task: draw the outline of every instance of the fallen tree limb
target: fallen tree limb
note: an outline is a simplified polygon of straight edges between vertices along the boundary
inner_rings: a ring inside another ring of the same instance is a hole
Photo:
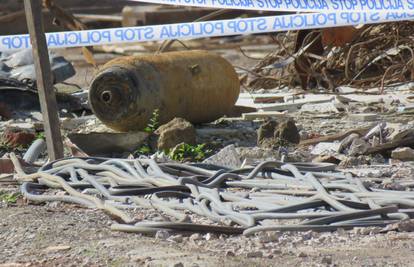
[[[414,136],[410,136],[403,139],[395,141],[390,142],[373,147],[366,149],[368,150],[364,152],[363,155],[369,155],[379,153],[387,152],[396,148],[400,147],[413,146],[414,144]]]
[[[304,140],[300,142],[299,147],[307,146],[316,144],[322,142],[331,142],[343,139],[344,138],[353,133],[359,134],[360,136],[364,135],[375,126],[371,124],[371,126],[354,129],[339,133],[315,138]]]

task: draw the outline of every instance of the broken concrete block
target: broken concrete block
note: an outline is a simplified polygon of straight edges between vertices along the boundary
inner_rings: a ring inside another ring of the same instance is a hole
[[[414,161],[414,151],[412,148],[406,147],[402,147],[404,148],[398,148],[392,151],[391,156],[391,158],[400,160],[405,161]]]
[[[379,115],[374,113],[362,113],[358,114],[349,114],[348,116],[350,120],[355,121],[366,122],[375,121],[379,120]]]
[[[242,116],[243,120],[253,120],[258,119],[275,118],[286,118],[286,116],[287,116],[285,112],[269,111],[263,111],[259,112],[243,113]]]
[[[339,149],[341,144],[340,143],[328,142],[320,142],[312,149],[311,154],[314,155],[319,155],[328,154],[337,153]]]
[[[134,152],[147,138],[149,134],[145,132],[112,133],[102,133],[92,132],[90,133],[73,133],[68,135],[68,137],[73,144],[74,144],[87,154],[91,156],[104,156],[111,155],[115,153]]]
[[[175,147],[180,143],[184,143],[192,145],[196,144],[196,132],[194,126],[189,122],[184,119],[180,118],[176,118],[171,121],[159,127],[155,132],[159,137],[158,140],[158,145],[157,143],[158,150],[166,150],[171,149]]]
[[[236,150],[234,145],[230,145],[228,146],[227,146],[221,150],[216,154],[210,157],[203,161],[203,163],[210,164],[212,164],[233,169],[239,169],[242,164],[240,157]]]
[[[34,141],[36,137],[35,135],[35,131],[30,129],[24,129],[16,127],[8,127],[5,131],[3,135],[3,140],[4,138],[5,143],[12,147],[28,146],[29,145]]]

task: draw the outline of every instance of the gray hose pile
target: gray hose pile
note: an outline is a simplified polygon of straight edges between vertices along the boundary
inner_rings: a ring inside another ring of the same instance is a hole
[[[151,234],[161,230],[187,232],[208,232],[251,235],[262,231],[332,231],[339,228],[350,229],[354,227],[383,226],[410,218],[414,213],[414,192],[404,191],[384,190],[365,183],[360,179],[345,173],[335,172],[333,165],[293,164],[285,164],[274,161],[263,162],[254,167],[234,170],[225,169],[213,165],[199,164],[157,163],[153,160],[145,158],[136,159],[74,158],[66,159],[47,164],[33,174],[25,174],[16,159],[12,158],[16,166],[18,179],[23,182],[20,189],[28,200],[36,202],[63,201],[105,211],[118,221],[110,227],[114,230]],[[138,209],[154,209],[168,219],[164,222],[135,221],[131,214]],[[47,194],[49,188],[65,190],[68,195],[55,195]]]

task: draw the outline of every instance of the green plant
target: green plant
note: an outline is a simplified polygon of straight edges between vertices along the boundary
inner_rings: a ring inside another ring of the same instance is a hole
[[[155,109],[152,114],[152,116],[149,121],[147,125],[148,126],[144,128],[144,131],[151,134],[157,130],[159,126],[159,109]],[[147,140],[147,142],[141,145],[134,153],[134,155],[148,155],[152,153],[152,150],[148,142]]]
[[[201,161],[205,159],[207,155],[211,153],[211,150],[207,149],[206,148],[206,144],[193,145],[189,145],[189,144],[184,143],[179,145],[170,151],[168,154],[171,159],[178,161],[183,161],[187,160],[196,161]]]
[[[0,192],[0,201],[9,204],[15,204],[17,201],[21,196],[21,194],[19,193],[10,193]]]
[[[152,114],[152,116],[149,121],[146,128],[144,128],[144,131],[149,133],[153,133],[159,126],[159,109],[155,109]]]
[[[38,134],[37,132],[36,139],[45,139],[45,133],[43,132],[39,132]]]
[[[149,145],[148,144],[144,144],[136,150],[134,154],[143,155],[147,155],[151,153],[152,151]]]

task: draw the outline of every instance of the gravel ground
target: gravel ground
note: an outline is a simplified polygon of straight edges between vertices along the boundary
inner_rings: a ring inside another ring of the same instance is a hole
[[[242,236],[229,236],[209,234],[204,235],[196,234],[189,235],[181,234],[166,235],[159,232],[155,238],[146,236],[111,231],[108,226],[113,222],[99,210],[89,210],[65,204],[55,203],[38,206],[20,200],[15,204],[2,206],[0,210],[0,252],[0,266],[204,266],[377,266],[413,266],[414,233],[408,233],[392,231],[382,233],[380,228],[355,229],[351,231],[339,231],[332,233],[284,233],[272,232],[247,238]]]

